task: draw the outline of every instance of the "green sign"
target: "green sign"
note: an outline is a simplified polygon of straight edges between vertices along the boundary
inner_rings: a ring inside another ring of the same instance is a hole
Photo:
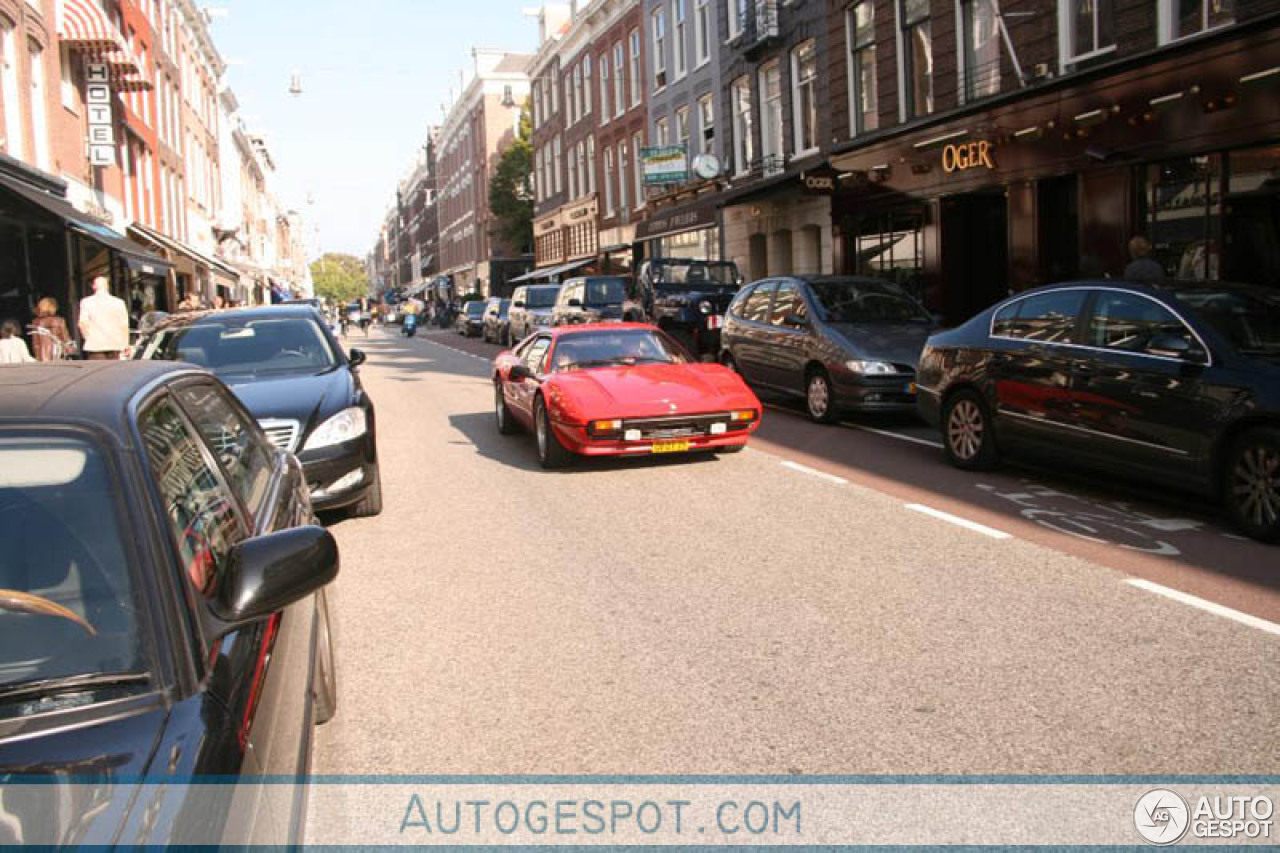
[[[685,145],[643,147],[640,152],[643,165],[643,179],[645,185],[655,185],[687,182],[690,178],[688,151]]]

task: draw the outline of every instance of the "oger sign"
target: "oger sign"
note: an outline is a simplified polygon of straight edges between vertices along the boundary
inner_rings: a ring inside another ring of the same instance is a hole
[[[958,171],[963,171],[973,168],[984,167],[990,170],[996,169],[993,159],[994,145],[986,140],[964,144],[949,144],[942,151],[942,162],[944,170],[948,174]]]

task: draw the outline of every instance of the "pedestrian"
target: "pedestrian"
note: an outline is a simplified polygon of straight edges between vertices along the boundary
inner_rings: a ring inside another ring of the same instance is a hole
[[[21,325],[15,319],[5,319],[0,325],[0,364],[18,364],[34,362],[32,357],[22,336]]]
[[[182,298],[178,305],[178,312],[196,311],[200,309],[200,304],[198,299],[193,292],[188,291]]]
[[[125,301],[111,295],[108,277],[99,275],[92,280],[93,293],[81,301],[78,327],[83,339],[85,356],[91,360],[117,360],[129,347],[129,316]]]
[[[1129,242],[1128,246],[1129,254],[1132,259],[1123,272],[1123,278],[1128,281],[1152,284],[1163,281],[1166,277],[1165,271],[1161,265],[1150,256],[1152,249],[1151,243],[1143,235],[1135,235]]]
[[[58,303],[53,297],[44,297],[37,304],[36,317],[32,325],[33,331],[33,346],[35,358],[39,361],[44,362],[59,360],[67,356],[74,345],[66,322],[58,313]]]
[[[221,310],[227,307],[225,299],[219,294],[215,294],[213,298],[213,310]]]

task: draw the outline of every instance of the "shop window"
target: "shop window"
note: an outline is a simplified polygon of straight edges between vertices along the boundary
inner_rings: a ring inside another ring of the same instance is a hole
[[[1228,196],[1224,211],[1223,232],[1232,236],[1224,248],[1223,277],[1227,280],[1276,286],[1280,281],[1280,145],[1232,152],[1228,155]]]
[[[900,0],[899,10],[903,59],[904,84],[902,88],[904,100],[903,107],[907,119],[929,114],[934,111],[933,64],[933,50],[929,12],[929,0]]]
[[[1231,24],[1235,22],[1235,0],[1159,0],[1158,18],[1160,27],[1161,43],[1166,43]]]
[[[868,215],[854,221],[846,232],[846,240],[850,250],[846,252],[847,263],[853,274],[872,276],[897,283],[919,300],[924,296],[921,276],[923,268],[923,215],[918,211],[908,210]]]
[[[1153,255],[1171,279],[1188,280],[1218,280],[1220,267],[1221,199],[1220,195],[1221,175],[1219,154],[1176,159],[1147,167],[1144,201],[1148,236],[1154,247]]]
[[[989,0],[961,0],[964,48],[963,57],[963,94],[967,102],[998,94],[1001,85],[1000,46],[998,24],[993,3]],[[1096,4],[1104,0],[1087,0]]]
[[[849,70],[848,77],[850,109],[850,133],[854,135],[878,129],[876,55],[873,0],[864,0],[846,11],[846,39],[849,46]]]

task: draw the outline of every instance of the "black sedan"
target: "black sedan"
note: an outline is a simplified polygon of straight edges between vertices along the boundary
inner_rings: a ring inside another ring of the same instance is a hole
[[[195,777],[294,776],[308,772],[312,727],[335,714],[336,688],[325,586],[336,577],[340,557],[333,536],[315,523],[301,469],[295,457],[274,447],[230,391],[210,373],[185,366],[104,361],[21,367],[0,371],[0,625],[0,779],[7,779],[0,842],[123,846],[264,839],[286,842],[296,839],[305,807],[299,796],[268,804],[264,788],[246,790],[232,812],[230,798],[208,797],[185,784]]]
[[[982,469],[994,465],[1003,453],[1019,450],[1048,452],[1052,457],[1218,498],[1245,533],[1262,540],[1280,540],[1280,292],[1273,289],[1217,283],[1173,283],[1156,287],[1108,281],[1055,285],[1022,293],[986,311],[959,328],[931,337],[919,365],[920,414],[942,428],[947,457],[959,468]]]
[[[744,287],[730,304],[721,336],[721,362],[739,372],[750,384],[804,399],[810,418],[823,423],[835,422],[843,412],[913,412],[915,408],[915,366],[935,322],[926,310],[894,283],[867,278],[814,276],[765,279]]]
[[[355,348],[346,355],[317,311],[307,306],[278,306],[176,315],[166,319],[140,341],[138,358],[188,362],[208,368],[230,385],[276,445],[297,454],[304,466],[313,504],[319,512],[347,508],[353,516],[379,515],[382,505],[373,403],[361,384],[357,369],[366,356]]]

